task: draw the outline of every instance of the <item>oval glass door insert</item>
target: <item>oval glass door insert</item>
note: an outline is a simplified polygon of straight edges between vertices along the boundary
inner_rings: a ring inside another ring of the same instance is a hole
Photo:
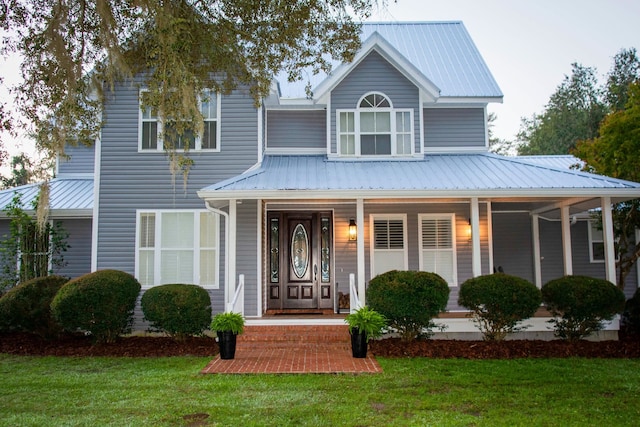
[[[309,262],[309,242],[307,232],[305,228],[302,224],[297,224],[292,235],[291,250],[291,256],[292,268],[296,276],[300,279],[304,277],[307,271]]]

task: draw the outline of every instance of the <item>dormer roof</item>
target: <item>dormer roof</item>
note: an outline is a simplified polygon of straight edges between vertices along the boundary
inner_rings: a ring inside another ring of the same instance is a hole
[[[303,74],[303,80],[295,82],[288,82],[285,74],[277,75],[281,99],[306,99],[305,86],[310,83],[315,100],[325,95],[369,53],[374,49],[429,95],[437,94],[439,98],[477,98],[489,101],[501,101],[503,95],[496,82],[463,24],[459,21],[445,22],[366,23],[362,25],[362,47],[351,63],[343,64],[335,63],[332,72],[328,75],[324,73],[312,75],[310,70]]]

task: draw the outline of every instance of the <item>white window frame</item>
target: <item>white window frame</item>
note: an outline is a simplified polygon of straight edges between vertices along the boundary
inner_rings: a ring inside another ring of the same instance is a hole
[[[408,249],[407,226],[407,214],[371,214],[369,218],[370,242],[370,275],[372,278],[376,276],[375,259],[375,254],[382,251],[393,252],[401,252],[403,257],[403,270],[408,270]],[[403,249],[375,249],[375,230],[374,223],[378,220],[401,220],[403,225]]]
[[[142,289],[148,289],[155,286],[172,283],[163,281],[161,276],[162,238],[162,220],[161,216],[166,213],[171,214],[181,214],[190,213],[194,216],[193,243],[193,280],[191,284],[195,284],[207,289],[219,289],[220,275],[220,216],[205,209],[162,209],[158,210],[148,209],[137,209],[136,214],[135,274],[135,277],[140,280],[140,266],[141,259],[140,255],[143,250],[153,251],[154,267],[154,284],[142,284]],[[200,217],[202,213],[213,215],[216,232],[215,247],[201,247],[200,240]],[[213,284],[200,284],[200,252],[203,250],[215,251],[214,266],[215,275]],[[145,248],[141,246],[141,219],[143,215],[155,215],[154,240],[154,244],[153,248]]]
[[[597,224],[597,221],[591,220],[587,220],[588,230],[589,255],[591,263],[605,263],[604,248],[604,241],[603,230],[600,230],[602,237],[601,239],[596,239],[594,235],[594,228]],[[594,254],[593,247],[594,243],[601,243],[603,247],[603,259],[598,259],[594,258]]]
[[[419,252],[419,267],[420,271],[426,271],[424,263],[423,254],[425,251],[430,252],[446,252],[451,253],[452,259],[452,279],[448,286],[454,287],[458,285],[457,264],[456,228],[456,219],[455,214],[450,213],[440,214],[429,214],[423,213],[418,215],[418,230]],[[448,220],[451,224],[451,248],[424,249],[423,240],[423,220]],[[435,273],[439,273],[437,270]]]
[[[138,152],[145,153],[164,153],[164,149],[162,141],[163,128],[164,126],[162,118],[150,114],[151,118],[144,118],[145,111],[141,108],[142,94],[148,91],[147,89],[141,89],[139,95],[140,109],[139,107],[138,140]],[[205,122],[216,122],[216,148],[202,148],[202,137],[197,137],[194,142],[195,146],[188,149],[191,151],[206,152],[220,152],[221,134],[221,93],[215,93],[216,99],[216,117],[203,117]],[[157,143],[155,148],[142,148],[143,136],[143,124],[147,122],[157,122]],[[213,96],[214,92],[207,89],[199,97],[200,108],[202,109],[202,105],[205,96]]]
[[[373,158],[396,157],[409,157],[415,154],[415,139],[413,122],[414,120],[414,110],[410,108],[402,109],[398,109],[394,108],[390,98],[383,93],[379,92],[368,92],[359,99],[355,109],[336,109],[336,151],[338,156],[347,157],[362,157]],[[361,132],[361,113],[366,112],[388,112],[390,116],[390,135],[391,155],[384,154],[362,155],[361,150],[361,136],[373,134],[370,132]],[[389,104],[389,107],[376,107],[372,108],[360,106],[363,100],[370,95],[377,95],[385,98]],[[354,136],[355,142],[355,153],[351,154],[343,154],[341,143],[342,136]],[[354,121],[354,131],[341,132],[341,114],[347,114],[352,113]],[[410,153],[398,153],[398,135],[409,135],[410,141]],[[397,131],[397,119],[398,113],[404,114],[409,112],[409,130],[405,129],[401,131]]]

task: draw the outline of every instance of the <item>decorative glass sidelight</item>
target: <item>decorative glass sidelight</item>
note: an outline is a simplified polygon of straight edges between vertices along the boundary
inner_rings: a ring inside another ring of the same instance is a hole
[[[279,283],[279,218],[272,218],[270,222],[270,283]]]
[[[298,224],[294,229],[291,240],[291,257],[292,269],[297,278],[302,279],[305,275],[307,271],[309,263],[309,240],[307,232],[303,224]]]
[[[330,283],[330,226],[329,218],[322,217],[321,220],[321,279],[322,283]]]

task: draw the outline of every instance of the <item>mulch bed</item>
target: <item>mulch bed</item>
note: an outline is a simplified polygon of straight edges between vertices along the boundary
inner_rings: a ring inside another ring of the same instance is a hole
[[[604,341],[600,342],[580,341],[573,343],[557,340],[551,341],[521,340],[507,341],[496,343],[480,341],[436,340],[425,340],[406,343],[394,338],[370,342],[370,352],[376,356],[389,357],[418,357],[484,359],[585,357],[594,358],[640,358],[640,340],[635,337],[624,337],[619,341]],[[114,344],[92,345],[90,338],[84,336],[68,335],[53,341],[46,341],[32,335],[19,333],[0,334],[0,353],[19,355],[48,356],[70,356],[81,357],[92,356],[137,357],[188,356],[208,357],[218,354],[218,345],[213,338],[207,337],[191,338],[183,342],[179,342],[167,337],[134,336],[121,338]]]

